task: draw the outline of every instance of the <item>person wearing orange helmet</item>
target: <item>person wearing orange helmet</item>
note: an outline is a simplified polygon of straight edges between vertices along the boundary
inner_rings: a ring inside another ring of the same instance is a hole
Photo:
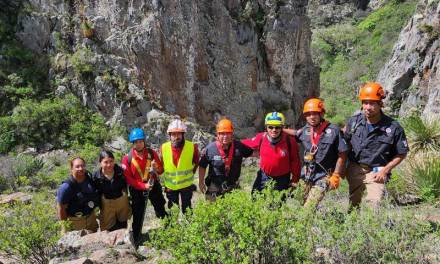
[[[222,118],[217,124],[216,129],[217,134],[216,141],[208,144],[202,152],[199,164],[199,187],[202,193],[205,193],[206,200],[215,201],[216,197],[224,194],[238,187],[238,182],[241,172],[242,159],[251,156],[253,152],[253,150],[234,138],[233,134],[234,130],[232,121],[226,118]],[[209,165],[208,177],[205,180],[206,170]]]
[[[322,199],[328,189],[334,189],[339,188],[340,178],[343,173],[345,163],[347,155],[348,147],[344,139],[341,131],[339,127],[326,121],[324,118],[325,111],[324,104],[319,98],[311,98],[304,103],[303,113],[307,123],[304,127],[290,134],[295,135],[297,141],[301,142],[304,149],[304,160],[303,167],[301,171],[301,177],[306,184],[304,199],[305,206],[316,206]],[[287,134],[291,131],[286,129]]]
[[[181,209],[184,214],[188,208],[191,208],[191,201],[193,193],[196,189],[196,187],[193,183],[194,174],[197,169],[199,160],[199,154],[197,145],[188,140],[185,140],[184,136],[187,131],[187,126],[181,119],[174,119],[169,125],[167,130],[170,140],[162,145],[160,149],[161,161],[161,165],[163,165],[163,176],[165,188],[165,193],[168,200],[168,209],[175,205],[179,206],[179,202],[181,199]]]
[[[406,156],[409,150],[404,131],[400,124],[382,112],[383,103],[382,101],[385,97],[384,91],[381,85],[375,82],[368,82],[359,90],[359,99],[362,104],[362,111],[349,119],[347,123],[344,136],[349,144],[350,149],[348,155],[349,163],[347,169],[347,179],[349,184],[350,202],[351,206],[357,207],[362,200],[362,195],[366,192],[365,200],[371,207],[375,208],[379,205],[385,190],[385,184],[389,179],[391,175],[391,170],[401,162]]]

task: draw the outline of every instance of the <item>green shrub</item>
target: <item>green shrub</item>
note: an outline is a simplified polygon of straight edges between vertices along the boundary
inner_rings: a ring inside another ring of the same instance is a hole
[[[201,202],[197,204],[193,212],[180,221],[178,217],[178,211],[175,210],[165,230],[159,230],[152,235],[152,243],[157,247],[170,250],[178,263],[286,263],[306,261],[310,251],[310,245],[307,245],[306,233],[307,221],[298,221],[298,216],[294,214],[288,216],[284,215],[285,204],[280,207],[272,205],[280,203],[280,196],[271,196],[268,192],[257,199],[253,202],[248,192],[235,192],[214,203]],[[269,202],[263,199],[267,198]]]
[[[410,157],[406,162],[403,167],[402,172],[407,180],[407,184],[415,189],[416,194],[426,201],[431,201],[440,197],[440,152],[419,152],[418,154]]]
[[[13,128],[13,120],[9,117],[0,117],[0,153],[6,153],[10,151],[16,144],[15,136]]]
[[[0,186],[0,192],[7,190],[17,191],[19,187],[24,186],[32,185],[37,187],[37,183],[33,177],[43,168],[43,161],[30,155],[21,154],[15,157],[7,156],[2,157],[0,161],[3,165],[0,169],[0,178],[2,178]]]
[[[170,218],[164,222],[165,228],[152,231],[150,246],[169,251],[174,258],[170,263],[374,263],[418,263],[427,253],[432,253],[426,243],[440,243],[438,236],[434,242],[425,236],[433,231],[429,224],[415,219],[411,211],[390,209],[389,204],[375,212],[365,208],[347,215],[339,201],[324,199],[323,208],[315,213],[301,206],[297,199],[288,199],[286,203],[280,202],[281,195],[266,192],[251,199],[249,192],[235,191],[214,203],[202,201],[196,204],[192,212],[182,217],[178,217],[178,209],[174,210]],[[297,196],[302,191],[297,189],[292,196]]]
[[[410,145],[411,153],[415,154],[420,151],[440,151],[440,121],[435,119],[423,119],[420,115],[414,114],[402,120],[402,124],[405,129],[406,134]]]
[[[24,263],[48,263],[50,258],[49,255],[59,238],[58,232],[60,228],[60,225],[55,218],[56,212],[55,213],[54,196],[44,193],[33,197],[32,203],[27,205],[23,204],[17,204],[12,207],[0,208],[0,240],[0,251],[15,257],[20,261]]]
[[[83,158],[86,162],[87,169],[91,171],[93,171],[98,165],[98,159],[101,148],[91,144],[87,144],[83,146],[81,146],[75,151],[75,155],[72,156],[79,156]]]
[[[70,168],[66,160],[66,164],[61,165],[54,168],[50,170],[44,169],[39,172],[35,177],[36,181],[38,182],[40,187],[46,186],[52,189],[58,188],[62,182],[68,178],[70,174]]]
[[[93,72],[94,68],[94,64],[92,60],[94,56],[92,50],[89,48],[78,48],[76,52],[71,56],[70,60],[77,75],[88,74]]]
[[[21,42],[16,39],[16,29],[20,29],[18,21],[18,16],[20,12],[27,5],[23,2],[15,4],[6,4],[2,5],[2,11],[0,15],[0,58],[0,92],[0,116],[9,115],[20,99],[29,98],[41,98],[50,93],[50,88],[48,84],[48,72],[49,66],[47,56],[36,55],[31,51],[23,46]]]
[[[429,223],[414,219],[413,211],[401,209],[392,210],[387,204],[376,212],[364,207],[360,212],[355,210],[351,213],[347,215],[335,206],[332,207],[327,199],[324,206],[328,209],[322,218],[315,219],[314,226],[310,233],[310,237],[315,237],[318,246],[329,249],[329,254],[328,259],[333,260],[333,263],[417,263],[430,251],[426,245],[430,243],[426,235],[432,232],[431,227]]]
[[[0,146],[3,153],[9,151],[17,144],[22,144],[28,146],[39,148],[48,142],[59,148],[88,144],[101,145],[112,136],[108,131],[109,129],[105,124],[104,118],[98,114],[93,112],[81,104],[77,98],[72,95],[68,95],[63,98],[46,99],[41,101],[31,100],[22,100],[18,106],[14,109],[14,113],[8,118],[4,117],[0,118],[0,122],[3,126],[0,130],[5,131],[5,135],[0,136]]]

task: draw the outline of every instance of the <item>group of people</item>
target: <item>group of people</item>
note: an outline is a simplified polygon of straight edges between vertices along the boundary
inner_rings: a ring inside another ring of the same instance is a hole
[[[102,151],[99,157],[100,169],[91,175],[85,168],[85,161],[79,157],[73,159],[70,164],[71,174],[62,184],[57,193],[58,213],[60,220],[69,220],[71,229],[88,229],[94,231],[98,228],[96,213],[96,208],[100,208],[99,221],[101,230],[112,230],[127,227],[127,220],[133,215],[132,228],[134,241],[138,241],[140,237],[147,199],[149,199],[158,218],[163,218],[167,216],[165,195],[168,201],[167,207],[180,206],[184,214],[191,205],[193,193],[197,189],[193,182],[194,175],[198,167],[200,191],[205,194],[206,199],[214,202],[217,198],[238,187],[243,159],[257,154],[260,159],[259,170],[252,187],[252,193],[263,190],[271,182],[272,189],[280,191],[297,187],[300,178],[305,182],[304,206],[316,207],[328,190],[339,188],[341,177],[346,176],[349,186],[349,197],[351,206],[358,207],[364,196],[367,203],[373,207],[377,207],[381,200],[392,169],[402,161],[409,150],[403,129],[398,122],[381,112],[385,95],[380,83],[368,82],[360,89],[359,98],[362,105],[361,111],[350,118],[342,130],[324,119],[325,110],[323,102],[318,97],[307,100],[304,105],[303,112],[306,122],[305,126],[297,130],[286,128],[284,115],[278,111],[265,115],[265,131],[257,134],[253,138],[238,140],[234,138],[234,128],[231,120],[223,118],[216,125],[216,140],[210,143],[199,153],[197,144],[185,139],[186,126],[180,119],[173,120],[169,125],[167,131],[170,140],[160,146],[159,154],[147,146],[144,131],[138,127],[130,131],[129,137],[132,147],[128,154],[124,156],[120,166],[115,163],[113,154],[109,151]],[[301,159],[297,142],[301,144],[305,154]]]

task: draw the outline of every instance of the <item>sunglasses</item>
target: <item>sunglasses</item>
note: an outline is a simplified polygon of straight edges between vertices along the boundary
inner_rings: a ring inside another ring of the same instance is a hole
[[[279,130],[282,128],[279,126],[268,126],[266,127],[270,130]]]

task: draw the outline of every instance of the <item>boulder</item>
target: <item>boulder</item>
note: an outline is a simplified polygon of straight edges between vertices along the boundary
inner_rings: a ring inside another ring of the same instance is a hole
[[[2,205],[9,204],[7,205],[13,204],[19,202],[23,203],[28,204],[30,203],[32,199],[32,195],[21,192],[15,192],[17,193],[8,194],[4,194],[0,195],[0,205]]]

